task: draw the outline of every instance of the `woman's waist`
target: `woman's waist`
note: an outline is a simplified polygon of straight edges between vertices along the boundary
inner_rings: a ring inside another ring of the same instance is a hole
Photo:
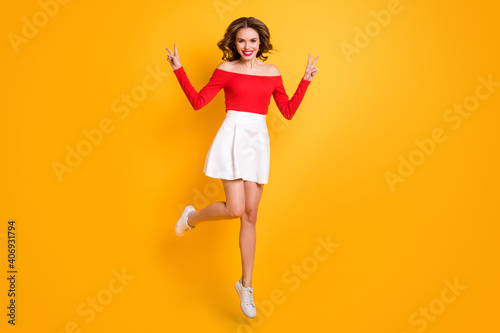
[[[252,122],[266,124],[266,116],[265,114],[261,114],[249,111],[233,110],[226,110],[227,114],[226,113],[226,118],[230,118],[235,120],[247,123]]]

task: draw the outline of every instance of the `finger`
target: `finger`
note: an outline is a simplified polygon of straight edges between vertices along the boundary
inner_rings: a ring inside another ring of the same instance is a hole
[[[311,61],[311,55],[309,52],[308,61],[308,67],[310,65]]]
[[[170,51],[167,47],[166,49],[169,53],[170,56],[172,54],[171,49]]]
[[[314,66],[319,57],[319,54],[315,59],[312,64],[312,66]]]
[[[173,53],[177,55],[177,47],[175,43],[174,45],[174,50],[176,51]]]

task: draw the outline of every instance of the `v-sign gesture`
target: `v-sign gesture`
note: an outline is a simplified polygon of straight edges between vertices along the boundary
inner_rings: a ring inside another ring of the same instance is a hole
[[[311,55],[309,52],[308,62],[305,73],[303,78],[308,81],[312,81],[312,80],[314,76],[318,70],[318,68],[314,66],[319,57],[319,55],[317,56],[311,64]]]
[[[181,65],[178,53],[176,44],[174,44],[174,50],[173,54],[172,51],[170,49],[166,48],[169,54],[167,59],[171,65],[174,70],[175,70],[181,67],[183,65]]]

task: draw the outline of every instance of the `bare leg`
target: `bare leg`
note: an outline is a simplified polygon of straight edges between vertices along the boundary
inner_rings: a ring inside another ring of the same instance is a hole
[[[222,179],[222,183],[225,191],[226,202],[215,202],[189,216],[188,223],[191,226],[195,226],[201,222],[225,219],[233,219],[241,216],[245,209],[245,196],[243,180],[242,179],[230,180],[226,180]]]
[[[252,283],[252,274],[254,262],[256,242],[256,224],[258,207],[262,194],[264,185],[248,181],[244,181],[245,207],[244,213],[240,216],[241,224],[239,242],[241,254],[242,266],[242,283],[244,287],[251,287]]]

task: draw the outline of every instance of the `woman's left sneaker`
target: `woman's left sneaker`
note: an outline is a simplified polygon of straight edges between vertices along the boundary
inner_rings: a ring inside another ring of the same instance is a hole
[[[243,312],[246,316],[250,318],[254,318],[256,315],[256,308],[253,301],[253,288],[251,287],[244,287],[242,284],[242,279],[241,279],[235,284],[235,288],[240,298],[240,305]]]

